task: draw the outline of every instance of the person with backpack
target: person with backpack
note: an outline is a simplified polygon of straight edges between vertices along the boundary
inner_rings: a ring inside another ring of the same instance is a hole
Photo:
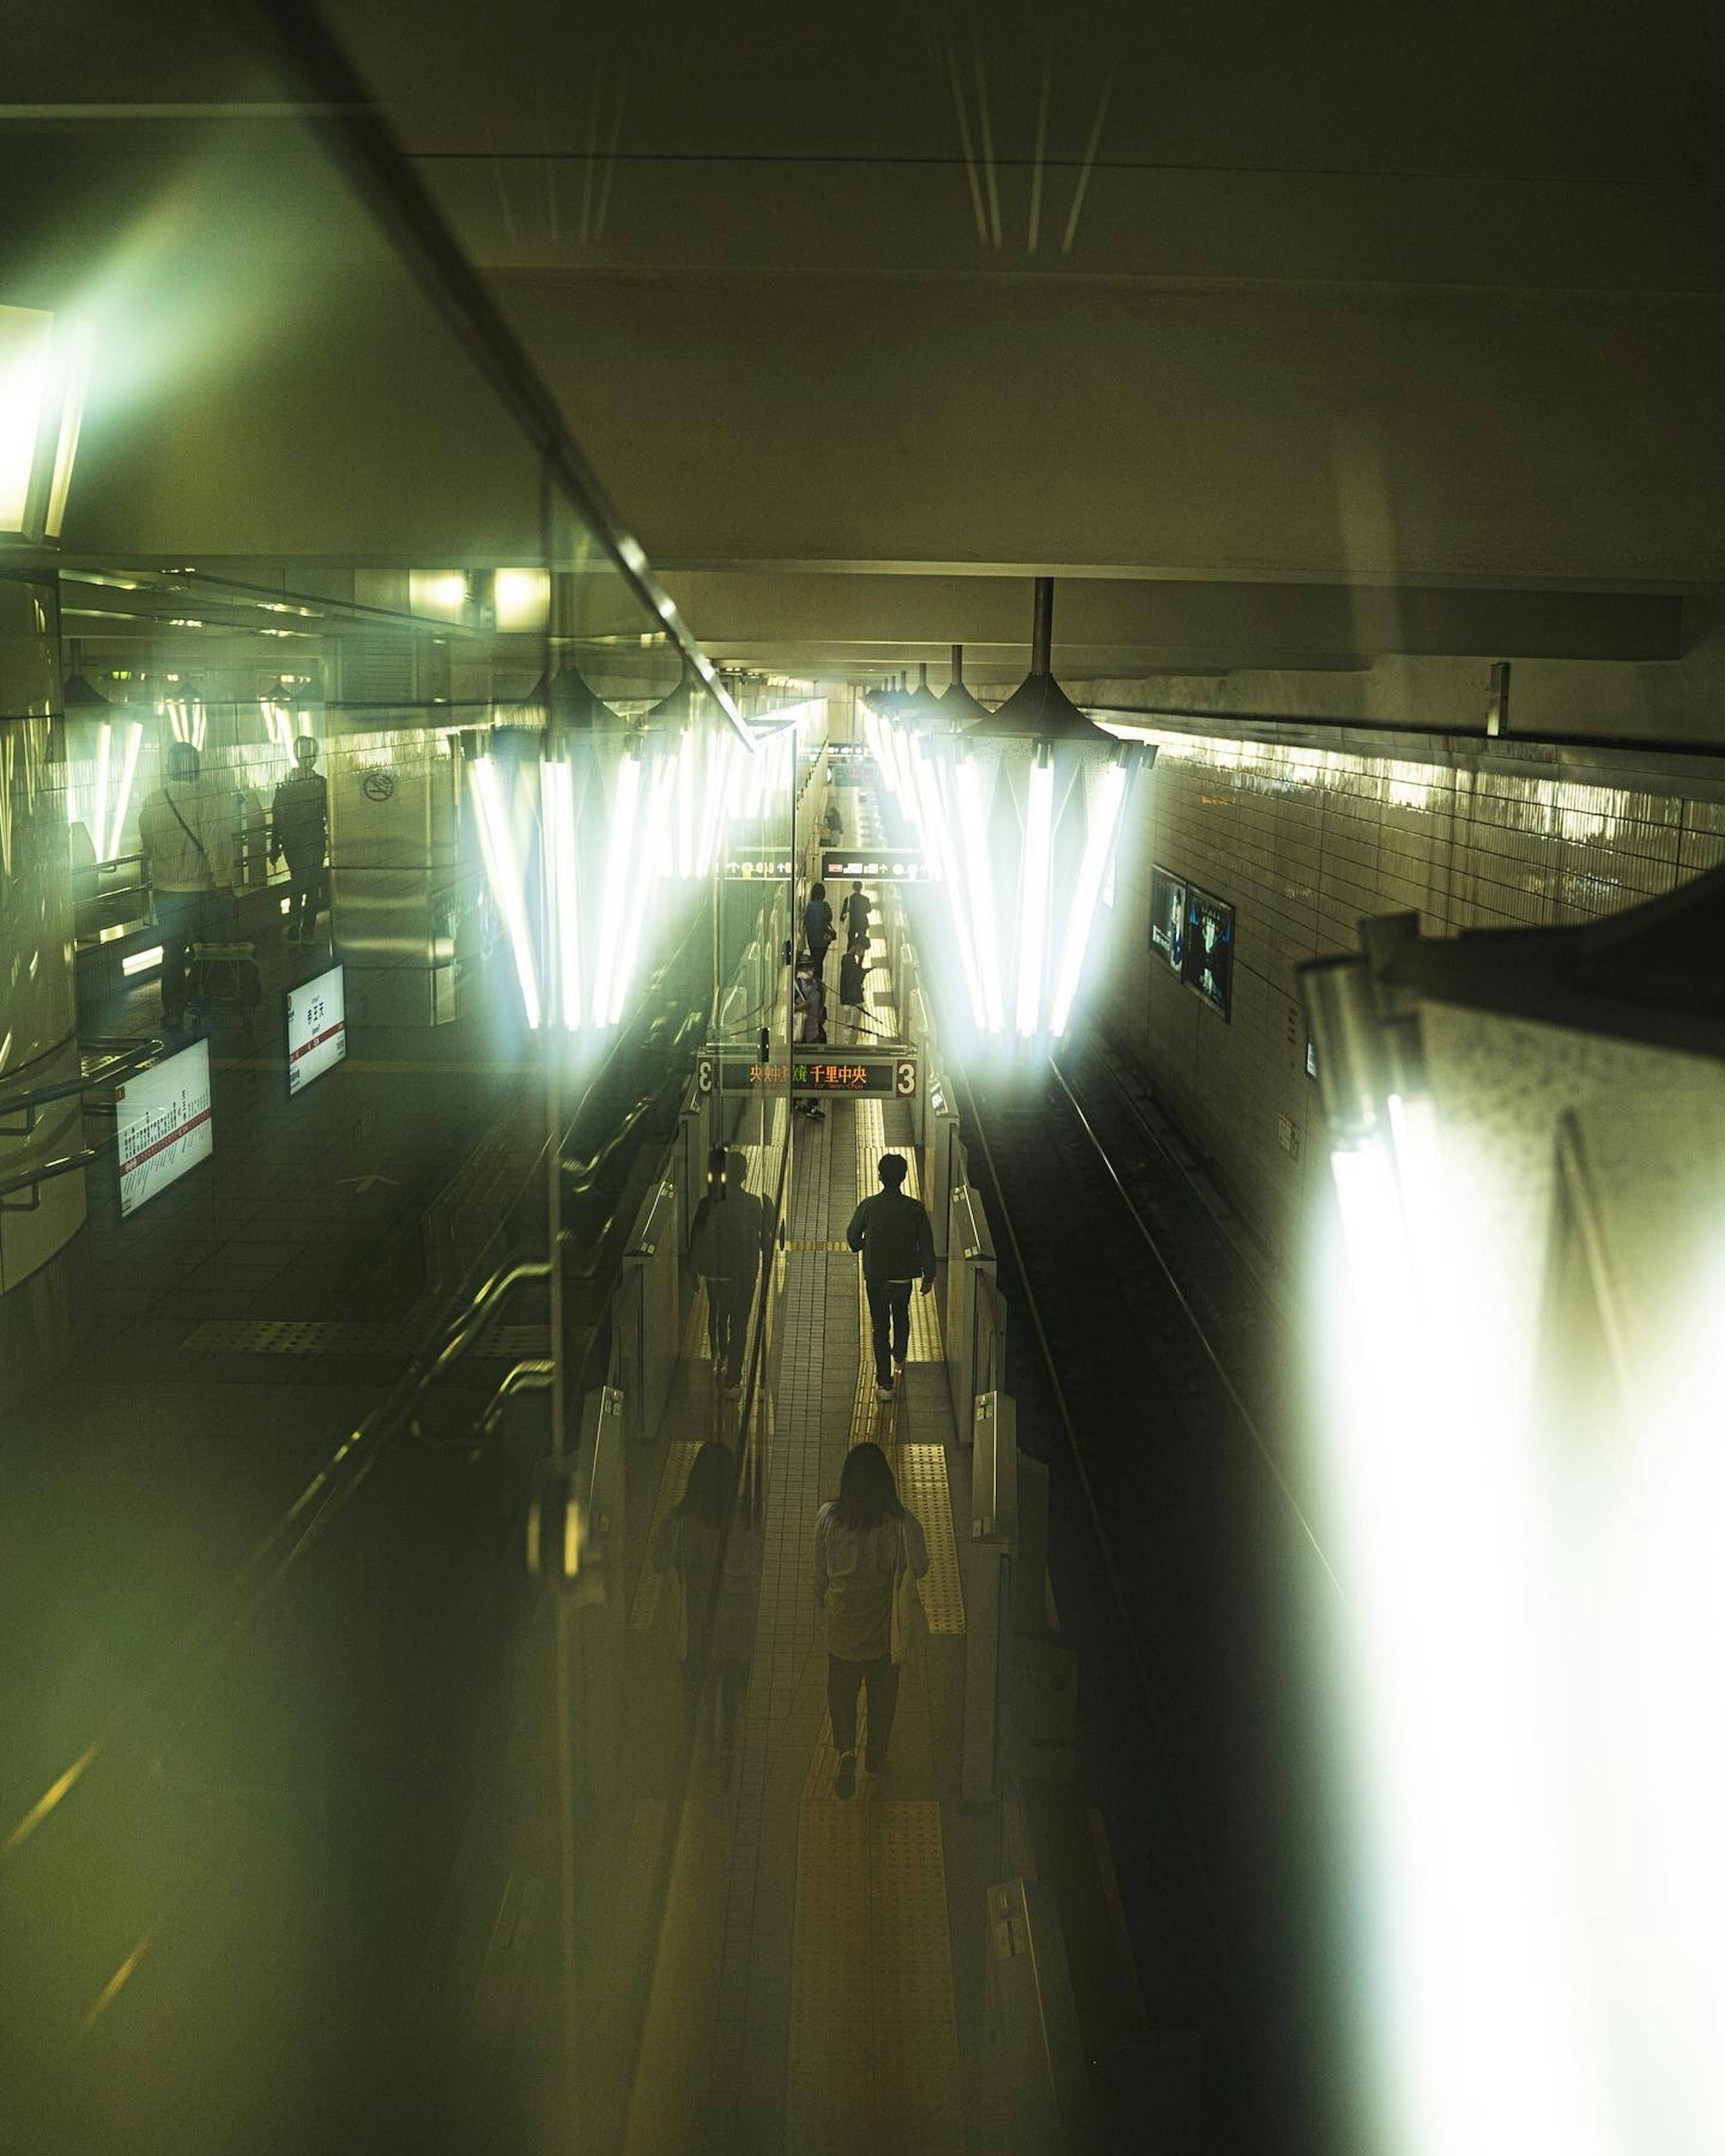
[[[711,1681],[716,1708],[716,1744],[721,1756],[731,1752],[747,1682],[753,1630],[757,1547],[752,1523],[737,1508],[737,1460],[726,1445],[711,1440],[701,1445],[691,1466],[682,1497],[661,1522],[653,1539],[649,1558],[657,1573],[675,1576],[681,1590],[679,1646],[683,1673],[684,1709],[688,1724],[696,1725],[707,1681]]]
[[[862,1255],[876,1376],[877,1399],[891,1400],[896,1371],[901,1372],[908,1353],[911,1286],[920,1276],[922,1294],[931,1293],[935,1281],[936,1261],[932,1224],[923,1204],[903,1193],[908,1163],[901,1154],[891,1152],[882,1155],[876,1171],[882,1189],[859,1204],[845,1231],[848,1246]]]
[[[708,1186],[697,1207],[691,1229],[690,1260],[706,1287],[709,1344],[715,1378],[731,1393],[739,1392],[749,1317],[756,1289],[772,1245],[768,1200],[746,1188],[747,1163],[742,1155],[718,1146],[708,1155]]]
[[[864,1029],[865,1002],[865,982],[870,968],[867,959],[868,938],[865,932],[860,936],[853,934],[840,964],[839,988],[841,1010],[850,1013],[853,1035]]]
[[[886,1766],[898,1697],[900,1667],[893,1655],[895,1600],[906,1591],[901,1575],[910,1573],[909,1594],[930,1566],[923,1526],[899,1498],[891,1467],[880,1445],[864,1441],[846,1454],[837,1498],[820,1507],[814,1527],[814,1594],[824,1616],[828,1655],[828,1702],[833,1742],[839,1756],[834,1791],[842,1801],[854,1795],[856,1780],[858,1691],[866,1687],[868,1725],[865,1765],[872,1777]]]
[[[822,975],[826,952],[836,937],[833,911],[822,882],[813,885],[803,915],[803,942],[818,979]]]
[[[190,742],[175,741],[165,751],[162,783],[146,798],[140,813],[139,839],[143,875],[162,941],[161,980],[162,1020],[174,1029],[183,1023],[187,989],[187,970],[193,945],[208,937],[215,893],[232,891],[236,796],[219,796],[201,784],[199,751]]]

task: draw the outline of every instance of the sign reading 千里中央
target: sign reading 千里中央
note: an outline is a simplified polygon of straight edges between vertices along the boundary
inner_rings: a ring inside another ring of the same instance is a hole
[[[867,763],[870,760],[870,753],[865,743],[851,742],[829,744],[826,752],[830,764],[850,763],[855,764]]]
[[[208,1045],[200,1039],[165,1060],[132,1076],[116,1093],[116,1132],[121,1214],[125,1219],[213,1152]]]
[[[1152,945],[1177,975],[1182,972],[1185,943],[1186,883],[1153,862],[1150,928]]]
[[[1230,1016],[1235,916],[1232,906],[1194,886],[1188,886],[1185,914],[1185,946],[1183,956],[1183,976],[1225,1019]]]
[[[927,880],[929,875],[921,848],[876,847],[850,853],[838,849],[824,850],[821,855],[821,873],[824,881],[860,880],[866,882],[906,882]]]
[[[345,1004],[342,967],[337,966],[288,991],[287,1060],[289,1092],[291,1096],[346,1057]]]
[[[788,1086],[793,1095],[844,1094],[864,1096],[912,1098],[917,1091],[917,1063],[916,1055],[903,1050],[849,1052],[829,1056],[793,1055],[781,1048],[766,1062],[746,1051],[711,1047],[698,1058],[697,1080],[702,1093],[742,1094]]]

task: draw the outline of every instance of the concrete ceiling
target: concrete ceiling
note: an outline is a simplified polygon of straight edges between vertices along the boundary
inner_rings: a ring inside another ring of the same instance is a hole
[[[1176,16],[1100,0],[937,16],[913,5],[666,7],[603,23],[536,0],[495,0],[481,15],[400,0],[328,0],[328,14],[467,249],[486,270],[583,447],[713,655],[772,668],[865,676],[965,644],[978,680],[1021,673],[1032,573],[1061,574],[1055,659],[1073,676],[1358,666],[1382,653],[1671,660],[1697,600],[1725,584],[1725,298],[1719,47],[1704,6],[1660,0],[1633,21],[1598,3],[1275,11],[1224,2]],[[223,283],[252,329],[234,362],[157,394],[142,429],[93,413],[91,479],[67,536],[87,553],[283,562],[483,562],[531,555],[538,510],[531,470],[456,346],[351,217],[308,213],[280,135],[230,127],[216,144],[141,157],[136,131],[100,157],[41,131],[9,144],[9,255],[45,285],[105,226],[134,259]],[[146,0],[125,9],[72,1],[45,19],[20,95],[80,102],[280,95],[244,46],[189,33],[213,9]]]

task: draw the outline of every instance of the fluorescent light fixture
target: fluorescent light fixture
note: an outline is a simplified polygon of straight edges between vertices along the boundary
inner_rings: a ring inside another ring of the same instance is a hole
[[[144,729],[141,721],[131,721],[123,756],[120,782],[105,852],[100,857],[108,861],[116,858],[129,807]]]
[[[1054,778],[1051,757],[1046,749],[1040,749],[1029,774],[1024,850],[1020,891],[1016,1029],[1020,1037],[1034,1038],[1040,1021],[1050,870]]]
[[[92,807],[91,836],[99,863],[110,858],[104,850],[109,812],[112,728],[110,721],[101,721],[98,732],[95,784]]]
[[[593,1009],[593,1023],[602,1026],[614,1023],[614,1010],[619,1014],[624,987],[620,982],[624,922],[634,869],[634,841],[641,778],[640,760],[633,752],[624,757],[618,770],[612,804],[611,824],[595,975]]]
[[[1050,1029],[1056,1039],[1064,1035],[1090,942],[1103,877],[1114,839],[1126,787],[1126,771],[1121,763],[1114,761],[1103,772],[1091,801],[1084,853],[1067,921],[1065,941],[1056,975],[1050,1020]]]
[[[453,571],[412,571],[408,574],[408,598],[410,613],[449,620],[459,619],[465,611],[469,594],[468,580],[465,573]]]
[[[64,325],[58,341],[62,374],[60,420],[44,521],[44,534],[57,540],[61,535],[91,369],[94,341],[88,325],[80,321]]]
[[[543,629],[549,618],[550,575],[545,569],[523,568],[501,568],[495,572],[494,592],[495,625],[500,633],[529,632]]]
[[[523,903],[522,881],[506,811],[501,798],[495,761],[489,757],[475,760],[470,767],[474,796],[479,810],[478,826],[488,879],[510,939],[529,1028],[536,1031],[542,1020],[533,951]]]
[[[975,1023],[980,1028],[986,1029],[987,1007],[975,956],[974,931],[953,850],[952,835],[941,792],[939,775],[913,739],[909,754],[924,806],[922,819],[925,853],[947,890]]]
[[[977,947],[977,966],[984,1006],[979,1021],[988,1034],[999,1034],[1004,1024],[993,874],[987,844],[987,828],[982,798],[980,773],[973,757],[967,754],[959,760],[955,775],[959,835]]]
[[[583,1018],[580,971],[578,880],[572,770],[565,760],[541,762],[542,795],[550,886],[552,952],[547,976],[557,989],[558,1014],[567,1031],[578,1031]]]
[[[685,881],[693,876],[696,850],[696,774],[700,743],[691,729],[685,727],[681,733],[676,756],[677,834],[676,874]]]
[[[127,977],[134,977],[160,967],[164,954],[163,947],[157,946],[138,950],[123,957],[121,961],[121,973]]]
[[[53,326],[52,314],[33,309],[0,305],[0,531],[23,533],[28,518],[44,403],[49,387]]]

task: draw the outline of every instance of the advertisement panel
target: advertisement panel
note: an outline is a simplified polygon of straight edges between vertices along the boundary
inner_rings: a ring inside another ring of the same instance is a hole
[[[1235,922],[1233,906],[1194,886],[1188,886],[1183,976],[1224,1019],[1230,1016]]]
[[[1183,972],[1187,890],[1185,881],[1154,863],[1152,870],[1150,932],[1152,945],[1177,975]]]
[[[347,1049],[342,967],[337,966],[288,991],[287,1039],[288,1086],[290,1097],[345,1058]]]
[[[208,1046],[202,1039],[165,1060],[129,1078],[116,1092],[121,1216],[126,1218],[213,1152]]]

